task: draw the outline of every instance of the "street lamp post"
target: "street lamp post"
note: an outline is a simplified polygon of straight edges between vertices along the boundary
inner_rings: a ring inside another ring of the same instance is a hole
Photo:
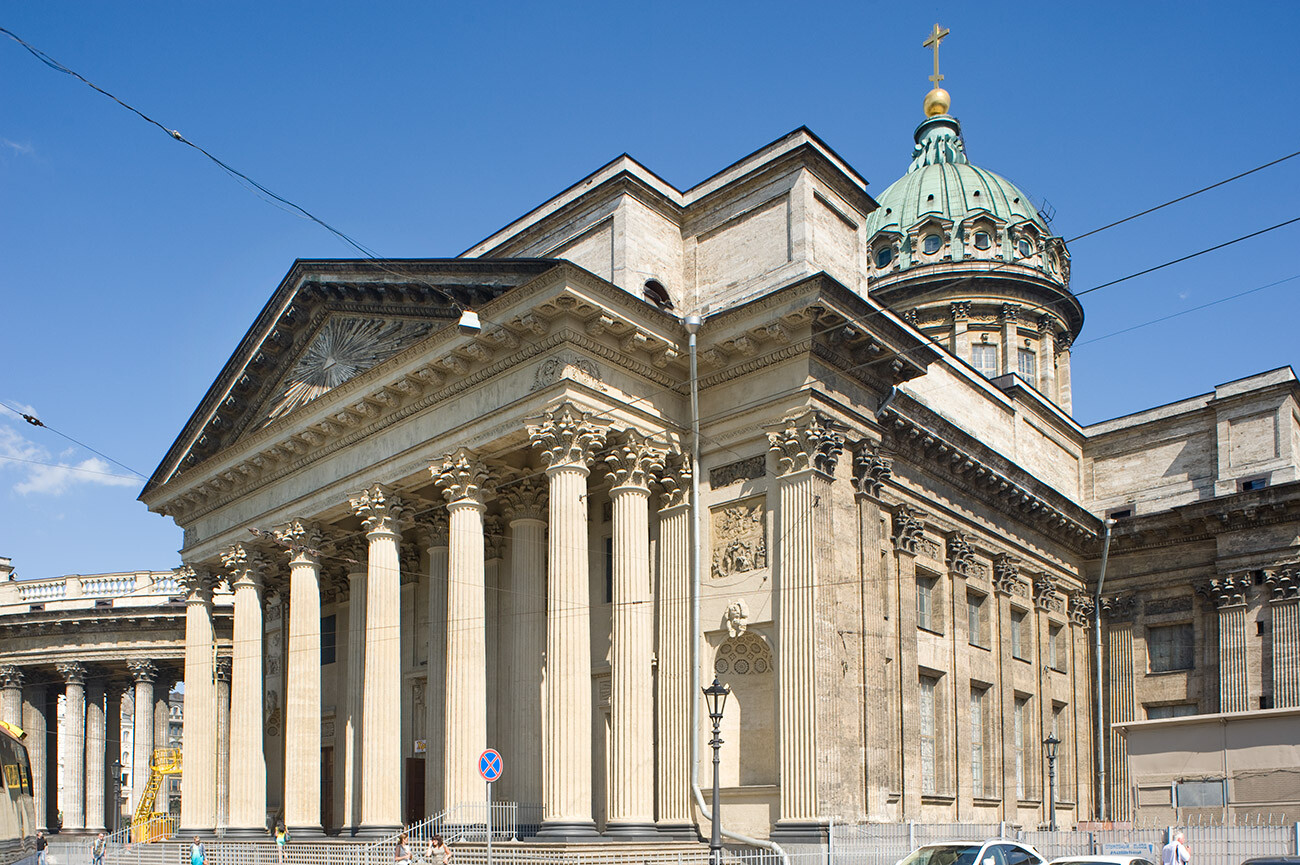
[[[120,760],[114,760],[112,765],[113,777],[113,811],[111,831],[115,833],[120,828],[121,808],[121,792],[120,788],[121,780],[121,764]]]
[[[715,678],[712,685],[702,690],[708,705],[709,714],[713,725],[713,737],[710,744],[713,749],[713,767],[712,810],[710,850],[710,865],[721,865],[721,855],[722,849],[719,792],[719,780],[720,748],[723,742],[720,736],[720,725],[729,688]]]
[[[1055,785],[1056,775],[1056,763],[1058,748],[1060,741],[1053,733],[1050,733],[1043,743],[1048,764],[1049,788],[1049,831],[1056,831],[1057,827],[1056,818],[1056,789]]]

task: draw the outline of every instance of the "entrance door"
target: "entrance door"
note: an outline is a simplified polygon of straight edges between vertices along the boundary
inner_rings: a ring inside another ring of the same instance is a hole
[[[405,814],[404,822],[409,825],[424,819],[427,815],[425,811],[425,762],[423,758],[417,757],[407,757],[406,762],[406,781]]]
[[[336,828],[333,815],[334,807],[334,750],[332,746],[326,746],[322,748],[321,765],[321,824],[323,829],[328,832]]]

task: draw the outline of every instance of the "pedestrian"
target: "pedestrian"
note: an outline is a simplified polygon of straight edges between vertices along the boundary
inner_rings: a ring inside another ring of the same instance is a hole
[[[1187,865],[1190,861],[1190,852],[1186,844],[1184,835],[1179,831],[1169,843],[1162,848],[1161,859],[1163,865]]]
[[[42,831],[38,831],[36,835],[35,842],[37,857],[37,861],[38,865],[47,865],[47,840]]]
[[[92,843],[91,851],[93,865],[103,865],[103,861],[106,849],[106,840],[105,833],[101,831]]]
[[[430,863],[430,865],[450,865],[452,854],[450,849],[445,843],[440,835],[434,835],[431,840],[425,855],[426,862]]]
[[[404,831],[397,839],[395,847],[394,859],[395,863],[404,863],[404,865],[411,865],[412,861],[412,856],[408,844],[408,836]]]
[[[190,851],[190,857],[191,865],[205,865],[206,857],[205,849],[198,836],[194,836]]]
[[[279,865],[285,865],[287,858],[287,846],[290,840],[290,834],[283,822],[279,822],[276,827],[275,834],[275,839],[277,850],[278,861]]]

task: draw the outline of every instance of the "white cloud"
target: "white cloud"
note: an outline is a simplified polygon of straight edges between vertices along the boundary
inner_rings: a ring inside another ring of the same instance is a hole
[[[11,488],[22,496],[33,493],[57,496],[77,485],[132,486],[139,484],[138,478],[114,470],[113,466],[103,459],[93,457],[76,462],[70,461],[66,450],[58,460],[45,448],[24,436],[18,429],[6,422],[0,422],[0,471],[12,470],[20,474],[20,478]],[[0,415],[6,421],[17,416],[0,406]],[[31,407],[12,403],[25,413],[36,414]]]
[[[29,143],[21,143],[10,140],[6,138],[0,138],[0,143],[9,148],[15,153],[21,155],[34,155],[35,151],[34,146]]]

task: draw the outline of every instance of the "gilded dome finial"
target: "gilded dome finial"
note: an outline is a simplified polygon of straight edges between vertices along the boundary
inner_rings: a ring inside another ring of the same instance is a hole
[[[929,79],[933,84],[933,88],[927,93],[923,105],[924,111],[927,117],[939,116],[947,113],[950,107],[951,101],[950,94],[944,89],[939,86],[944,77],[939,70],[939,48],[942,41],[950,32],[948,28],[943,28],[936,22],[929,36],[923,43],[923,47],[932,48],[934,59],[934,73]]]

